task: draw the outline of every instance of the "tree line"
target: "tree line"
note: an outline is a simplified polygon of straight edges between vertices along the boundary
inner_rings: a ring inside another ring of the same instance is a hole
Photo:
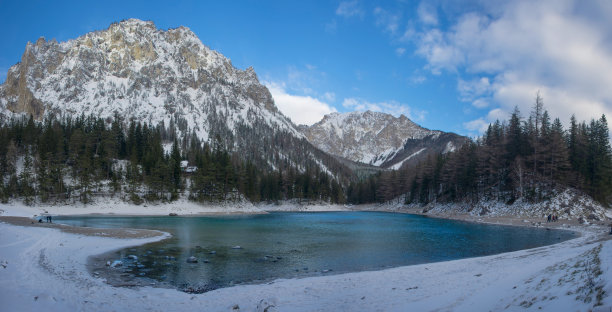
[[[82,115],[78,117],[49,117],[39,123],[31,118],[13,118],[0,125],[0,201],[7,202],[11,199],[21,198],[28,204],[36,202],[68,202],[77,201],[88,203],[96,196],[119,196],[128,201],[139,204],[145,201],[172,201],[184,196],[194,201],[209,202],[247,199],[254,202],[294,199],[327,201],[337,203],[343,202],[344,194],[341,185],[328,174],[313,166],[306,165],[300,167],[289,163],[272,169],[261,165],[262,159],[250,160],[239,152],[228,152],[219,135],[211,142],[202,142],[192,133],[179,138],[172,124],[167,128],[163,124],[155,126],[137,121],[124,121],[118,116],[108,119]],[[186,172],[181,166],[182,161],[198,168],[193,172]]]
[[[216,133],[211,141],[203,142],[193,133],[178,135],[173,121],[167,127],[162,123],[156,126],[131,120],[126,121],[117,116],[105,120],[93,116],[65,117],[49,117],[39,123],[30,118],[13,118],[0,125],[0,201],[5,202],[19,198],[27,203],[42,202],[90,202],[94,196],[117,196],[137,204],[147,201],[172,201],[182,197],[199,202],[213,202],[247,200],[254,202],[288,200],[362,204],[388,201],[401,198],[408,204],[419,203],[493,200],[510,204],[517,200],[537,202],[554,196],[555,192],[570,187],[580,190],[607,206],[612,196],[612,154],[606,117],[579,123],[573,115],[567,130],[558,119],[551,120],[538,94],[531,113],[525,119],[516,107],[508,120],[491,123],[483,136],[464,145],[455,152],[430,157],[417,165],[358,178],[333,158],[286,133],[266,128],[247,129],[239,127],[234,139],[245,141],[258,139],[261,144],[241,144],[246,147],[239,151],[229,151],[227,137]],[[328,169],[324,172],[318,164],[306,156],[315,153]],[[197,168],[194,172],[184,172],[181,161]],[[301,164],[290,159],[305,159]]]
[[[354,204],[380,202],[385,202],[402,197],[406,204],[417,203],[446,202],[492,200],[509,204],[519,199],[530,202],[538,202],[554,196],[555,192],[571,187],[586,193],[604,205],[609,204],[612,193],[612,154],[609,138],[608,124],[605,115],[587,122],[578,122],[572,115],[569,129],[565,129],[558,118],[551,121],[550,115],[544,108],[542,99],[538,94],[531,113],[527,118],[523,118],[518,108],[514,109],[508,121],[491,123],[483,136],[466,144],[453,153],[433,156],[413,167],[404,167],[397,171],[387,171],[350,185],[347,190],[347,201]]]

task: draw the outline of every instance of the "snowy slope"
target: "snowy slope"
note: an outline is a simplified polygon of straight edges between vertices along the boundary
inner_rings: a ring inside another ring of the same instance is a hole
[[[110,122],[118,115],[125,122],[132,120],[163,126],[170,131],[176,131],[179,138],[194,135],[204,142],[219,143],[260,167],[272,170],[288,166],[304,170],[310,167],[330,172],[327,168],[343,167],[313,147],[293,123],[278,110],[268,89],[260,83],[253,69],[240,70],[234,67],[229,59],[204,45],[191,30],[185,27],[165,30],[157,29],[152,22],[131,19],[110,25],[108,29],[89,33],[65,42],[48,41],[43,38],[27,45],[21,61],[9,69],[6,81],[0,88],[0,122],[18,114],[31,115],[39,121],[50,115],[61,116],[96,115]]]
[[[131,19],[110,25],[107,29],[86,34],[73,40],[59,43],[54,40],[47,41],[43,38],[27,45],[21,61],[9,69],[6,83],[0,87],[0,111],[9,116],[6,111],[31,113],[38,119],[51,112],[66,113],[74,115],[93,114],[105,118],[111,118],[116,114],[127,119],[131,118],[156,125],[163,121],[166,126],[173,122],[181,134],[195,132],[202,140],[207,140],[222,127],[232,132],[240,125],[252,126],[258,122],[263,121],[272,127],[288,132],[297,137],[302,137],[289,120],[278,111],[268,90],[260,84],[253,69],[240,70],[233,67],[229,59],[205,46],[192,31],[185,27],[166,30],[157,29],[152,22]]]
[[[302,126],[301,130],[310,142],[325,152],[354,161],[385,168],[397,169],[407,161],[424,151],[436,152],[447,152],[452,151],[465,142],[465,138],[440,131],[426,129],[413,122],[405,116],[395,117],[389,114],[367,111],[365,112],[335,113],[327,115],[319,122],[309,127]]]

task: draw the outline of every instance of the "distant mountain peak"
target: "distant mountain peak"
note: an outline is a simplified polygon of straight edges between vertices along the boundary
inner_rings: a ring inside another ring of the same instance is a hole
[[[311,143],[327,153],[354,161],[385,168],[399,168],[406,160],[429,154],[428,150],[442,152],[448,152],[461,145],[463,141],[460,136],[448,134],[440,131],[425,129],[412,121],[404,115],[396,117],[391,114],[369,111],[364,112],[332,113],[324,116],[322,120],[309,127],[301,127],[300,129]],[[427,141],[430,145],[420,144]],[[441,137],[443,142],[439,141]]]

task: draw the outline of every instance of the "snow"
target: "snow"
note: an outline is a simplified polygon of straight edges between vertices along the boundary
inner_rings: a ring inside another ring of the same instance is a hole
[[[44,205],[28,206],[18,202],[3,204],[0,208],[0,216],[4,215],[28,217],[39,216],[43,214],[60,215],[84,215],[97,214],[120,215],[166,215],[173,213],[180,215],[235,214],[256,214],[267,213],[246,201],[219,203],[202,204],[183,199],[168,203],[134,205],[126,202],[118,198],[105,198],[95,198],[96,202],[86,205],[82,204],[58,205]]]
[[[425,150],[427,149],[425,148],[423,148],[418,151],[414,153],[407,157],[403,160],[390,167],[390,169],[394,170],[398,170],[402,166],[405,161],[407,161],[416,156]]]
[[[602,294],[600,311],[608,311],[612,305],[611,294],[612,242],[604,227],[583,226],[570,229],[581,232],[581,237],[555,245],[491,256],[402,267],[384,270],[312,277],[300,279],[281,279],[264,285],[244,285],[216,290],[198,295],[183,293],[173,289],[148,287],[126,288],[109,286],[103,279],[90,275],[85,268],[88,256],[162,239],[163,236],[144,239],[123,239],[67,233],[52,228],[24,227],[0,223],[0,300],[4,311],[104,311],[115,310],[120,311],[175,310],[226,311],[238,308],[242,311],[261,311],[270,306],[279,311],[472,311],[524,310],[565,311],[584,311],[592,309],[597,301],[596,294]]]
[[[325,152],[359,162],[378,166],[392,158],[403,149],[407,139],[422,139],[429,135],[438,136],[441,132],[428,130],[419,126],[404,116],[396,117],[384,113],[368,111],[364,112],[332,113],[325,116],[321,121],[306,129],[305,134],[310,142]]]
[[[352,209],[348,206],[337,204],[330,204],[322,202],[309,202],[300,204],[298,200],[290,200],[286,201],[280,201],[277,203],[263,203],[256,205],[257,208],[267,212],[321,212],[344,211],[352,211]]]
[[[465,214],[473,216],[479,216],[483,215],[494,216],[519,216],[543,218],[550,214],[556,214],[560,219],[569,220],[578,220],[582,222],[590,222],[587,220],[598,220],[603,221],[607,218],[612,219],[609,215],[610,211],[602,206],[591,198],[573,189],[569,188],[559,192],[551,198],[538,203],[530,203],[520,200],[515,201],[511,206],[501,202],[493,200],[481,200],[477,203],[450,204],[433,203],[425,207],[420,208],[421,210],[425,209],[429,213],[441,215],[460,214]]]
[[[170,142],[166,143],[162,143],[162,148],[165,155],[170,155],[172,151],[173,143],[174,142]],[[182,162],[181,165],[182,167]]]
[[[442,153],[443,154],[450,153],[448,152],[453,152],[457,149],[456,148],[452,142],[453,141],[449,141],[446,146]]]
[[[209,139],[209,117],[212,112],[223,113],[230,131],[234,131],[241,124],[253,127],[253,121],[245,118],[247,111],[251,110],[258,119],[300,138],[304,137],[286,117],[275,111],[271,111],[256,97],[235,90],[247,90],[251,87],[265,89],[258,81],[253,69],[242,71],[232,66],[229,59],[205,46],[192,31],[185,27],[164,31],[156,28],[152,22],[130,19],[112,25],[107,29],[90,33],[65,42],[43,41],[40,46],[29,43],[26,48],[35,60],[28,65],[27,83],[35,98],[39,99],[46,107],[45,113],[57,111],[76,116],[93,113],[102,118],[111,118],[117,113],[127,120],[133,119],[157,125],[163,120],[168,125],[170,117],[185,118],[188,128],[178,132],[178,138],[196,129],[198,136],[205,141]],[[1,99],[0,115],[11,115],[6,109],[5,99]],[[207,82],[201,83],[197,80],[200,75],[210,77]],[[22,66],[18,63],[9,70],[16,71]],[[238,103],[238,108],[228,107],[227,103]],[[145,56],[134,51],[152,52]]]

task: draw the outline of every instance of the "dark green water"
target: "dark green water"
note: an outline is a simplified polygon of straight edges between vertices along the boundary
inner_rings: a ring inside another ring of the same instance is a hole
[[[259,283],[276,279],[360,271],[489,255],[547,245],[574,238],[576,234],[566,231],[478,224],[451,220],[436,219],[413,215],[370,212],[327,212],[323,213],[274,213],[263,215],[220,217],[57,217],[57,222],[78,226],[112,228],[135,228],[158,229],[172,233],[173,237],[164,241],[126,249],[93,258],[90,262],[91,271],[104,277],[116,285],[132,285],[153,284],[177,288],[190,292],[201,292],[217,288],[246,283]],[[106,267],[106,261],[122,261],[121,267]],[[189,256],[195,256],[199,263],[186,263]],[[238,245],[242,249],[232,249]]]

